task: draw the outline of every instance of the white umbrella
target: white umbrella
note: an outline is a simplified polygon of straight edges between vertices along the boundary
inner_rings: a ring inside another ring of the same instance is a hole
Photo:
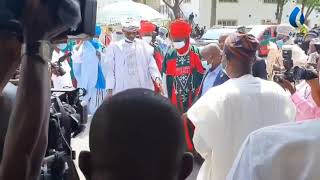
[[[132,2],[130,1],[128,2],[119,2],[108,5],[98,10],[97,21],[98,24],[112,24],[126,21],[130,20],[134,20],[138,21],[143,20],[149,20],[166,19],[165,17],[158,12],[152,8],[144,4]]]

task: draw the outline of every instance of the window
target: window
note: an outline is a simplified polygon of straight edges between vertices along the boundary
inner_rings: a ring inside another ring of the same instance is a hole
[[[218,20],[218,25],[225,26],[236,26],[237,24],[237,20]]]
[[[262,21],[261,19],[261,24],[264,25],[272,24],[272,21],[269,19],[263,19]]]
[[[219,2],[230,2],[235,3],[239,1],[237,0],[219,0]]]
[[[264,3],[277,3],[277,0],[264,0]]]

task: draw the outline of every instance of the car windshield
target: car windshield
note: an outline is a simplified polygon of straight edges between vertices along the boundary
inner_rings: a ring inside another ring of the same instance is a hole
[[[202,37],[201,39],[208,40],[218,40],[221,35],[225,33],[232,33],[236,32],[236,29],[226,29],[222,28],[224,29],[211,29],[206,32]]]

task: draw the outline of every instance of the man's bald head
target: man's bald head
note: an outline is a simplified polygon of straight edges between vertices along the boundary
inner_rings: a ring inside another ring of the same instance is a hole
[[[221,64],[221,56],[222,52],[218,45],[214,43],[210,44],[209,44],[204,47],[201,52],[202,57],[206,60],[208,64],[212,65],[212,68],[214,68]]]
[[[192,170],[192,157],[186,156],[185,151],[183,124],[181,117],[176,108],[172,106],[169,100],[159,95],[155,95],[153,91],[142,89],[132,89],[117,94],[103,103],[93,117],[90,132],[90,148],[91,152],[83,152],[80,156],[80,167],[88,179],[93,180],[107,179],[112,180],[116,179],[121,180],[137,179],[144,180],[177,180],[186,178]]]
[[[225,39],[226,41],[227,37],[231,35],[230,33],[224,33],[226,34],[222,34],[219,38],[219,46],[221,50],[223,50],[225,43]]]

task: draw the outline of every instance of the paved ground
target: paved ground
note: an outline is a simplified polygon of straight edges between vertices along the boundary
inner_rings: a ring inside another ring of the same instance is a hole
[[[86,126],[87,126],[84,132],[80,134],[77,138],[73,139],[71,143],[72,145],[73,150],[75,150],[77,154],[77,158],[79,155],[80,151],[87,150],[89,150],[89,131],[91,120],[89,120]],[[186,180],[196,180],[196,177],[200,167],[198,166],[200,165],[195,164],[194,166],[194,170],[190,177]],[[75,162],[79,174],[80,180],[85,180],[84,176],[83,175],[79,169],[78,164],[78,159],[76,159]]]

